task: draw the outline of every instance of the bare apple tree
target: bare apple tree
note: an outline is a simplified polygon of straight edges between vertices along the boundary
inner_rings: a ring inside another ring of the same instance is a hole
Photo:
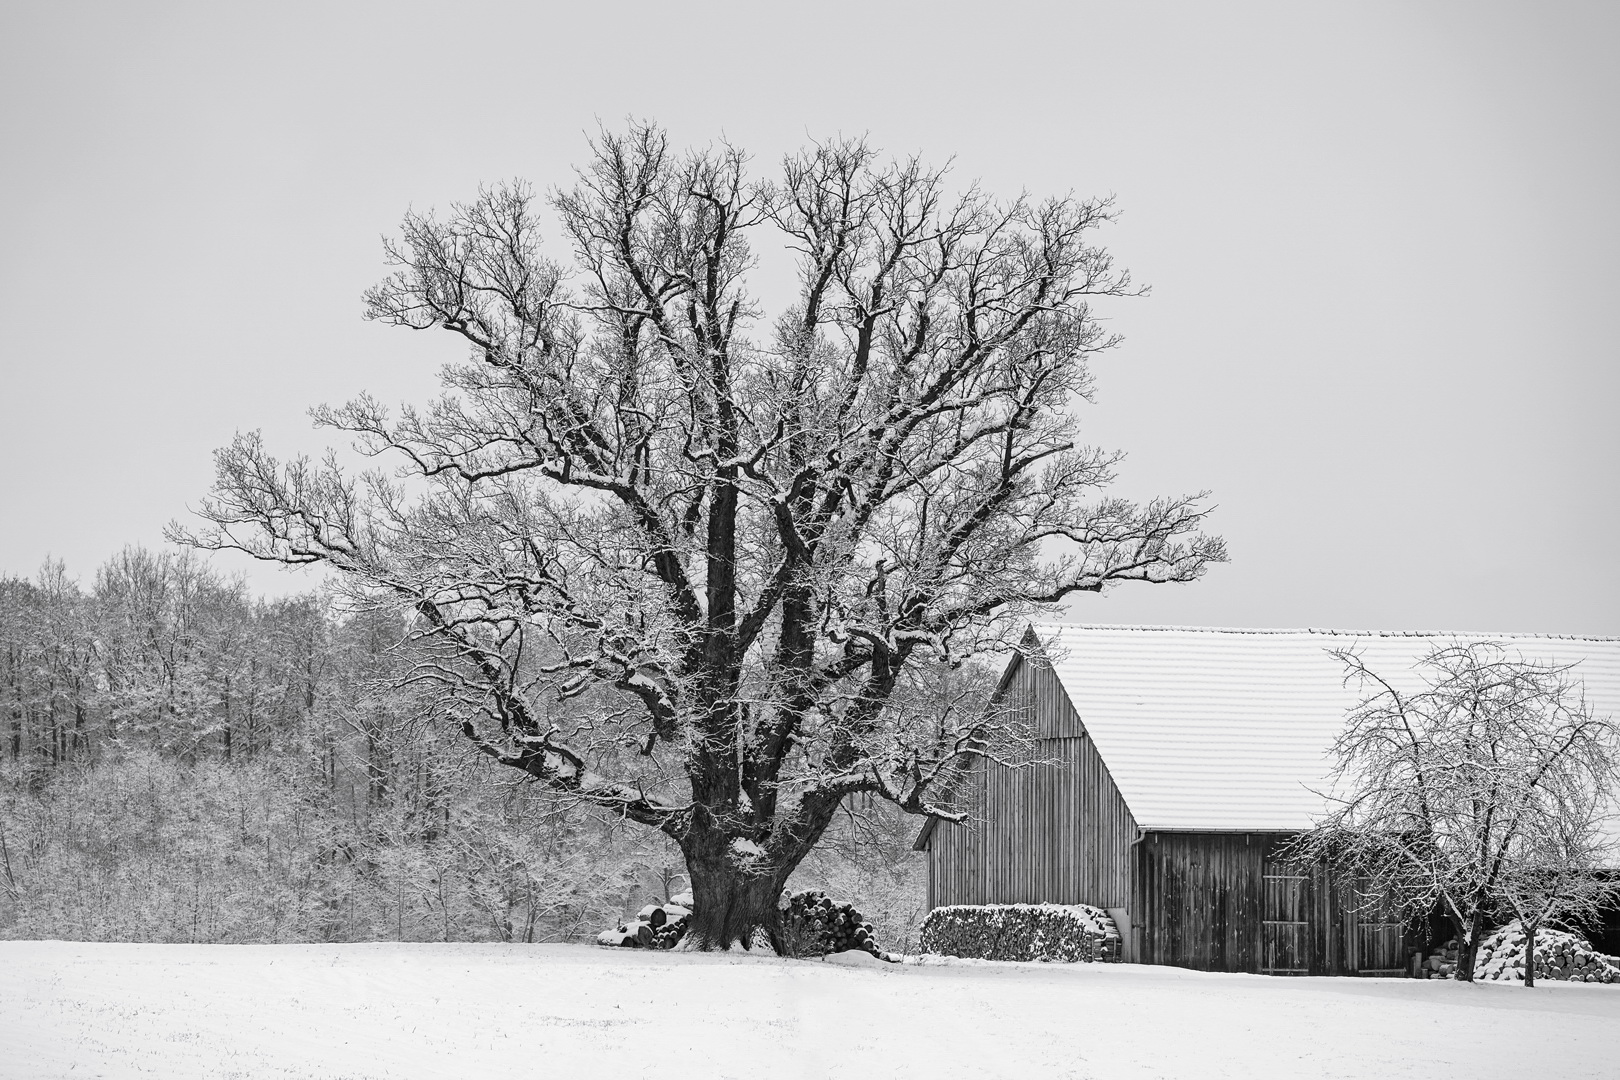
[[[1116,343],[1089,303],[1137,292],[1091,235],[1112,216],[1108,201],[994,199],[914,160],[886,163],[860,140],[817,144],[786,159],[779,182],[751,182],[743,153],[729,146],[676,154],[656,126],[600,135],[574,187],[548,198],[571,256],[567,266],[543,256],[535,200],[523,184],[498,185],[443,216],[410,214],[388,252],[399,271],[367,293],[368,317],[399,327],[448,330],[469,344],[467,359],[446,368],[441,399],[391,416],[368,396],[316,418],[403,464],[394,474],[345,475],[333,461],[277,463],[252,434],[221,450],[203,531],[173,530],[181,541],[288,563],[327,563],[360,594],[403,602],[444,653],[428,675],[451,689],[447,707],[477,748],[545,783],[669,835],[685,854],[695,895],[695,944],[722,948],[776,928],[776,896],[847,797],[864,791],[913,813],[956,816],[931,800],[945,776],[1014,735],[994,716],[921,708],[917,673],[1005,647],[1026,615],[1071,595],[1124,582],[1189,582],[1226,556],[1221,540],[1202,533],[1204,494],[1135,504],[1101,494],[1119,456],[1078,445],[1073,406],[1092,391],[1087,359]],[[797,254],[798,299],[767,324],[744,287],[755,234],[776,235]]]
[[[1543,810],[1535,828],[1524,832],[1511,847],[1498,892],[1506,908],[1517,918],[1525,934],[1524,986],[1535,985],[1535,945],[1537,931],[1551,920],[1591,924],[1600,920],[1604,911],[1620,898],[1620,882],[1607,865],[1615,854],[1606,850],[1606,838],[1598,827],[1604,808],[1601,801],[1613,794],[1612,780],[1620,766],[1610,745],[1605,759],[1597,762],[1610,782],[1550,789],[1543,797]]]
[[[1495,911],[1516,905],[1544,917],[1586,890],[1597,823],[1614,795],[1617,725],[1589,709],[1572,667],[1525,659],[1492,642],[1472,642],[1439,647],[1418,663],[1425,686],[1409,694],[1398,688],[1393,673],[1375,673],[1353,649],[1333,652],[1365,695],[1334,746],[1343,801],[1303,842],[1304,853],[1323,856],[1368,879],[1370,892],[1392,901],[1414,922],[1440,910],[1452,924],[1459,942],[1458,978],[1470,981],[1486,919]]]

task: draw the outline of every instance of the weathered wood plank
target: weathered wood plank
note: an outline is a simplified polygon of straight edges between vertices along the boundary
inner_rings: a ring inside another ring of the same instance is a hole
[[[1049,664],[1039,660],[1020,663],[1001,692],[1004,707],[1025,710],[1035,734],[1034,763],[1018,769],[992,765],[983,769],[978,845],[964,838],[963,826],[937,825],[930,846],[931,904],[974,902],[1082,902],[1104,907],[1127,907],[1130,891],[1130,867],[1126,864],[1136,832],[1136,824]],[[978,859],[982,868],[978,890],[962,881],[963,861]],[[966,899],[972,892],[983,896],[980,900]]]

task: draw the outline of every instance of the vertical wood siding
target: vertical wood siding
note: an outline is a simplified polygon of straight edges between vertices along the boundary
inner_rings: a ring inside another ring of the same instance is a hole
[[[1354,882],[1334,878],[1320,866],[1300,867],[1283,862],[1277,852],[1289,834],[1153,832],[1146,836],[1137,853],[1138,888],[1131,921],[1138,928],[1142,961],[1206,970],[1255,972],[1284,975],[1395,975],[1403,970],[1405,942],[1401,926],[1376,905],[1369,905]]]
[[[984,889],[985,852],[983,831],[978,822],[983,813],[985,768],[982,762],[974,765],[951,791],[952,808],[971,814],[970,821],[960,824],[938,821],[929,840],[928,904],[930,908],[956,904],[980,904],[988,902]]]
[[[961,824],[938,822],[929,839],[929,906],[963,903],[1086,903],[1101,907],[1128,907],[1130,852],[1137,825],[1058,680],[1044,661],[1023,661],[999,698],[1003,707],[1018,711],[1033,732],[1032,756],[1019,765],[980,764],[956,788],[951,803],[958,808],[973,807],[974,820]]]
[[[951,804],[971,816],[964,824],[937,822],[929,837],[929,905],[1031,902],[1084,903],[1129,911],[1132,938],[1126,953],[1146,962],[1208,970],[1308,974],[1398,974],[1407,944],[1400,926],[1366,905],[1349,883],[1331,880],[1318,868],[1299,869],[1282,863],[1276,853],[1289,834],[1258,832],[1151,832],[1136,845],[1137,825],[1066,693],[1048,664],[1038,659],[1020,661],[997,700],[1028,723],[1033,737],[1031,758],[1016,766],[979,762],[952,789]]]
[[[1206,833],[1202,834],[1153,832],[1146,836],[1136,852],[1137,888],[1132,915],[1142,962],[1220,971],[1259,971],[1263,858],[1273,839],[1265,834]]]

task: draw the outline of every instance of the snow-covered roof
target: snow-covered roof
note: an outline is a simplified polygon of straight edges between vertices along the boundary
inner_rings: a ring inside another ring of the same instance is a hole
[[[1493,641],[1530,659],[1577,665],[1572,674],[1584,681],[1587,701],[1597,713],[1620,717],[1620,639],[1489,633],[1407,633],[1307,630],[1258,630],[1045,624],[1034,627],[1057,674],[1138,824],[1145,829],[1283,831],[1307,828],[1326,808],[1321,792],[1330,788],[1329,748],[1360,695],[1344,682],[1344,667],[1328,650],[1354,648],[1376,672],[1398,686],[1421,687],[1413,666],[1434,649],[1452,642]]]

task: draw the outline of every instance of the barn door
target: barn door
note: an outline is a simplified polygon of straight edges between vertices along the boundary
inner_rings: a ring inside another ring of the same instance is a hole
[[[1371,900],[1370,884],[1364,879],[1356,882],[1356,890],[1360,903],[1357,910],[1355,971],[1359,974],[1369,976],[1400,976],[1405,974],[1404,961],[1404,924],[1397,919],[1386,899]]]
[[[1307,876],[1281,866],[1268,866],[1263,875],[1263,899],[1261,933],[1261,973],[1277,975],[1303,975],[1309,973],[1310,946],[1307,907],[1310,881]]]
[[[1361,922],[1358,927],[1358,974],[1370,976],[1388,976],[1392,977],[1404,975],[1402,923],[1397,922]]]

